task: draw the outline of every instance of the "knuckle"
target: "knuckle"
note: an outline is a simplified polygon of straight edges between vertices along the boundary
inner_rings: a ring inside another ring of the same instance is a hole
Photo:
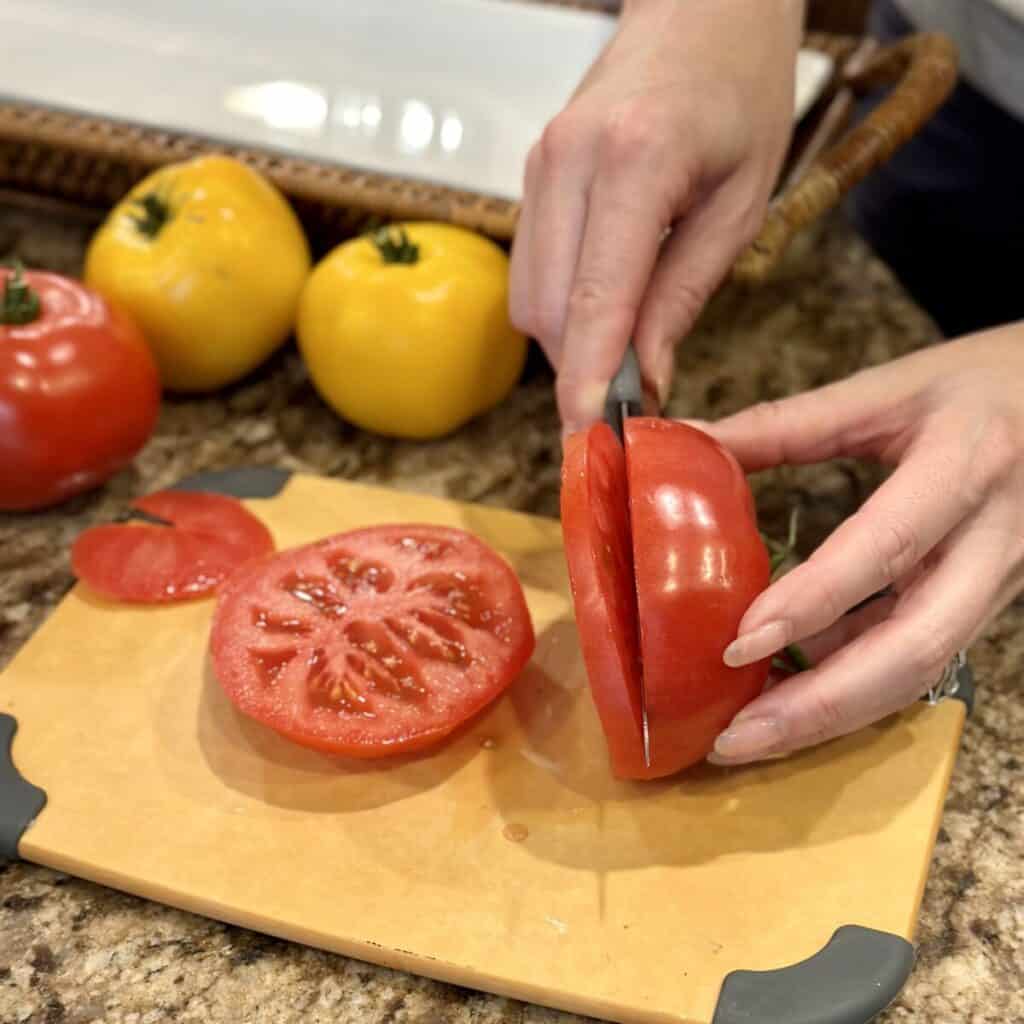
[[[889,516],[884,523],[874,529],[870,535],[874,557],[885,582],[891,582],[902,577],[919,562],[922,554],[920,540],[917,530],[907,522],[897,516]]]
[[[758,402],[749,409],[747,414],[751,419],[753,431],[773,436],[785,437],[786,415],[782,402],[775,400],[763,400]]]
[[[708,289],[685,276],[679,276],[666,285],[667,298],[672,310],[674,319],[682,329],[680,333],[684,332],[699,316],[708,298]]]
[[[840,589],[826,571],[809,572],[802,585],[803,599],[808,610],[805,623],[801,633],[818,631],[837,621],[848,610]],[[808,569],[817,568],[813,556],[807,563]]]
[[[600,151],[603,159],[613,165],[629,164],[648,157],[659,144],[659,134],[653,119],[643,107],[631,102],[625,102],[612,107],[605,118],[600,132]]]
[[[932,627],[921,627],[908,641],[908,657],[910,673],[915,683],[922,689],[932,684],[939,676],[952,656],[954,649],[953,642],[940,631]]]
[[[807,694],[807,700],[795,738],[804,743],[814,742],[842,733],[848,717],[846,704],[840,696],[826,687],[818,687]]]
[[[980,430],[965,489],[965,497],[972,508],[980,504],[993,484],[1005,479],[1018,469],[1022,452],[1021,440],[1013,424],[1005,414],[998,413],[991,416]]]
[[[638,310],[637,304],[616,294],[613,286],[602,278],[591,276],[577,277],[572,287],[569,299],[569,314],[573,319],[588,320],[598,316],[605,318],[612,317],[631,322],[635,317]]]
[[[538,143],[535,147],[537,164],[556,165],[569,159],[579,144],[581,130],[571,113],[562,113],[553,118],[545,127]]]

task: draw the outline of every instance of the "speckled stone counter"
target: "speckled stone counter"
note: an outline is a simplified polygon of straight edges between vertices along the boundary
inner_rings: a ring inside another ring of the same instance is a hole
[[[182,913],[28,865],[0,865],[0,1024],[155,1024],[166,1021],[220,1024],[583,1024],[579,1018],[446,986],[296,946]],[[390,442],[358,432],[337,419],[320,403],[290,348],[245,382],[214,398],[165,401],[157,432],[135,464],[100,491],[45,514],[0,516],[0,669],[70,587],[67,544],[83,526],[113,518],[130,496],[167,485],[193,471],[243,463],[276,465],[556,515],[560,450],[550,376],[541,359],[534,357],[519,388],[501,408],[443,442],[419,445]],[[998,619],[972,652],[980,687],[977,710],[966,731],[920,918],[918,966],[899,1000],[880,1020],[938,1024],[1019,1024],[1024,1021],[1024,692],[1024,602]],[[800,245],[777,282],[751,296],[727,290],[715,300],[682,354],[670,413],[719,416],[758,399],[776,397],[845,375],[861,365],[880,362],[935,340],[932,327],[843,225],[835,221]],[[791,503],[806,505],[802,545],[807,551],[862,501],[878,478],[870,468],[840,463],[760,475],[755,481],[762,523],[770,531],[781,531]],[[76,273],[90,225],[62,212],[0,207],[0,255],[18,255],[28,264]]]

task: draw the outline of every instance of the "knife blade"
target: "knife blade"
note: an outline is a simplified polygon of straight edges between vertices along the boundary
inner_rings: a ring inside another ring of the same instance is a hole
[[[605,404],[604,418],[616,433],[620,441],[624,443],[625,420],[630,416],[642,415],[643,409],[643,391],[639,366],[634,346],[631,342],[625,350],[621,364],[609,386]],[[648,706],[643,674],[641,670],[641,718],[644,764],[648,769],[651,765],[651,750]]]

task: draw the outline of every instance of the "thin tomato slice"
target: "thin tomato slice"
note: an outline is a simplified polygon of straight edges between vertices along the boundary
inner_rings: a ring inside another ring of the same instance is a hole
[[[625,443],[631,527],[638,600],[642,660],[649,719],[652,775],[670,775],[704,759],[735,714],[763,690],[771,660],[738,669],[727,668],[721,660],[726,646],[735,638],[741,619],[756,596],[769,584],[769,557],[758,532],[754,502],[745,475],[733,456],[706,433],[679,422],[649,418],[630,418],[625,425]]]
[[[74,542],[71,553],[72,568],[76,576],[97,593],[114,600],[135,603],[163,603],[199,598],[212,592],[238,567],[275,549],[270,531],[236,499],[230,497],[200,492],[161,491],[133,501],[132,507],[169,524],[163,525],[144,523],[102,525],[85,530]]]
[[[481,541],[464,531],[431,525],[389,525],[342,533],[246,566],[233,575],[218,597],[210,643],[215,676],[238,710],[299,744],[328,753],[364,759],[421,750],[439,742],[488,706],[515,680],[533,653],[535,638],[522,587],[509,565]]]
[[[629,523],[626,468],[622,447],[608,425],[601,423],[568,438],[563,464],[561,502],[561,518],[578,631],[592,696],[603,728],[614,774],[626,778],[645,778],[641,716],[641,669],[632,547]]]

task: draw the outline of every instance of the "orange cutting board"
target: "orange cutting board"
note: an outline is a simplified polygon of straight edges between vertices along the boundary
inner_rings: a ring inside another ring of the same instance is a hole
[[[266,496],[245,499],[283,548],[370,523],[421,521],[454,525],[474,532],[511,561],[525,588],[538,639],[534,659],[511,690],[470,730],[434,755],[388,764],[340,763],[297,747],[234,712],[211,674],[206,652],[212,600],[151,609],[103,603],[76,586],[0,677],[0,709],[18,721],[12,756],[20,775],[46,792],[46,806],[20,837],[20,857],[181,908],[369,961],[601,1018],[639,1024],[782,1019],[857,1021],[859,990],[876,1010],[895,994],[909,969],[909,946],[965,712],[960,700],[920,706],[860,734],[787,760],[742,770],[703,768],[662,783],[626,784],[611,778],[579,651],[558,522],[485,507],[313,477],[243,472],[183,485]],[[827,976],[824,1010],[779,1010],[764,993],[760,1011],[743,1017],[745,990],[777,977],[744,974],[786,967],[815,955],[845,925],[830,951],[804,965],[804,998]]]

